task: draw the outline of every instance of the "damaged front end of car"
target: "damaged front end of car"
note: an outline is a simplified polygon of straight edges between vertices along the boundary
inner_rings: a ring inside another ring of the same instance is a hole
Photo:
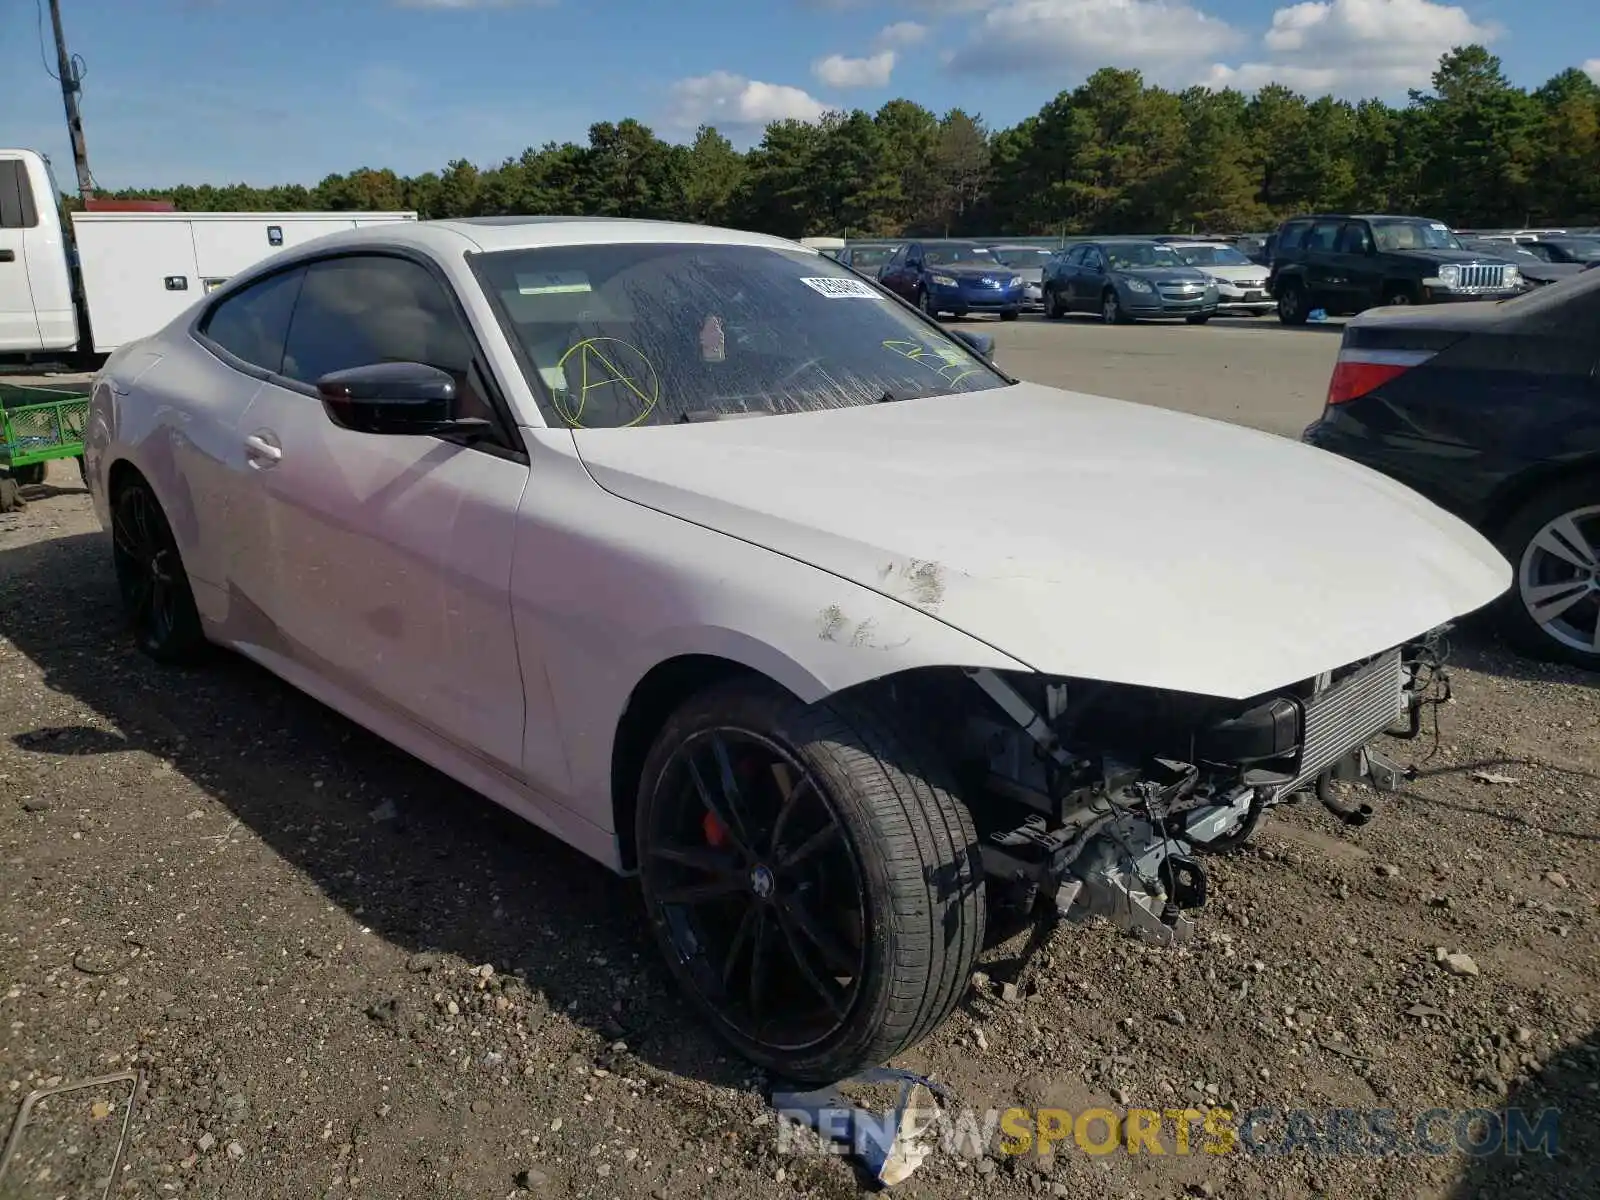
[[[1448,699],[1443,629],[1419,639],[1261,696],[1239,701],[1120,684],[978,669],[955,672],[915,672],[894,681],[895,701],[934,733],[978,826],[991,907],[1023,915],[1081,920],[1097,916],[1160,944],[1182,944],[1194,933],[1188,912],[1205,905],[1208,890],[1203,855],[1231,850],[1250,839],[1267,811],[1311,790],[1345,823],[1361,824],[1372,815],[1369,805],[1347,806],[1335,796],[1332,780],[1363,779],[1386,791],[1397,787],[1407,773],[1368,745],[1381,733],[1415,738],[1425,706]]]

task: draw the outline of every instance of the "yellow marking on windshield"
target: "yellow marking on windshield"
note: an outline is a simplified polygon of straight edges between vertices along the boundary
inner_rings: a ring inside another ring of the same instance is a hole
[[[928,345],[917,341],[898,339],[886,339],[882,344],[886,349],[926,366],[953,387],[969,377],[980,373],[958,347],[951,345]]]
[[[641,423],[649,417],[660,398],[660,377],[653,364],[638,348],[620,339],[607,337],[596,337],[582,340],[569,347],[556,363],[556,368],[565,373],[567,362],[574,353],[578,353],[580,373],[576,407],[569,410],[559,394],[552,389],[554,403],[560,416],[573,428],[585,428],[582,419],[590,389],[621,384],[637,397],[642,407],[637,415],[621,427],[630,427]],[[634,356],[649,374],[650,395],[646,393],[633,378],[615,364],[611,355],[618,354],[614,348],[609,356],[599,345],[609,341]],[[590,359],[596,360],[610,374],[590,382]]]

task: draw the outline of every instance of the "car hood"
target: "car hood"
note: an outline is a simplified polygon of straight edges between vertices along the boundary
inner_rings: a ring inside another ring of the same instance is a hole
[[[1206,278],[1198,269],[1189,267],[1133,267],[1117,268],[1111,268],[1114,274],[1136,277],[1154,282],[1187,282],[1206,283]]]
[[[959,265],[929,264],[924,271],[929,274],[942,274],[949,275],[963,281],[975,280],[984,277],[1004,277],[1018,273],[997,262],[991,265],[980,266],[963,264]]]
[[[1040,671],[1234,698],[1254,696],[1385,649],[1494,600],[1510,583],[1510,567],[1484,538],[1413,492],[1354,463],[1284,438],[1167,410],[1019,383],[990,391],[739,421],[573,432],[577,452],[598,484],[615,495],[764,547],[913,606]]]
[[[1252,263],[1241,265],[1209,265],[1195,268],[1201,273],[1232,284],[1236,284],[1246,281],[1259,281],[1265,279],[1267,272],[1265,268]]]
[[[1500,264],[1507,262],[1504,258],[1491,254],[1466,250],[1438,249],[1397,249],[1383,252],[1388,255],[1419,263]]]

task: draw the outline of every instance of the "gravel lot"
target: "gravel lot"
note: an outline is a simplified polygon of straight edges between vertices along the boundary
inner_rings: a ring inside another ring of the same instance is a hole
[[[0,1072],[8,1117],[32,1089],[138,1068],[145,1078],[113,1196],[726,1197],[854,1194],[860,1186],[845,1161],[784,1153],[758,1077],[720,1051],[676,997],[644,931],[634,889],[237,658],[180,673],[155,668],[121,639],[107,548],[73,472],[56,464],[50,487],[0,524]],[[1426,1108],[1561,1107],[1558,1158],[1084,1154],[931,1161],[900,1190],[911,1196],[1580,1197],[1600,1190],[1597,925],[1600,753],[1599,679],[1518,662],[1468,628],[1455,639],[1455,702],[1440,711],[1439,736],[1388,747],[1419,774],[1362,829],[1340,827],[1312,801],[1279,813],[1248,852],[1213,863],[1213,897],[1193,948],[1157,951],[1099,926],[1060,929],[1015,997],[980,982],[948,1025],[902,1064],[936,1073],[966,1106],[1393,1108],[1403,1127]],[[1337,338],[1260,323],[1119,329],[1028,320],[992,330],[1012,372],[1295,432],[1315,414]],[[125,1082],[60,1096],[34,1117],[0,1195],[97,1197],[131,1091]],[[998,983],[1018,945],[1009,943],[983,967]]]

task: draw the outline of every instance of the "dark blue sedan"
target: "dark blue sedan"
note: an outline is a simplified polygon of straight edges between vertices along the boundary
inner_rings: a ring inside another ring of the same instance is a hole
[[[995,312],[1004,320],[1015,320],[1026,302],[1024,281],[1019,273],[998,260],[990,251],[972,242],[945,240],[912,241],[900,247],[878,275],[881,284],[918,306],[931,317],[945,312],[960,317],[976,312]]]

